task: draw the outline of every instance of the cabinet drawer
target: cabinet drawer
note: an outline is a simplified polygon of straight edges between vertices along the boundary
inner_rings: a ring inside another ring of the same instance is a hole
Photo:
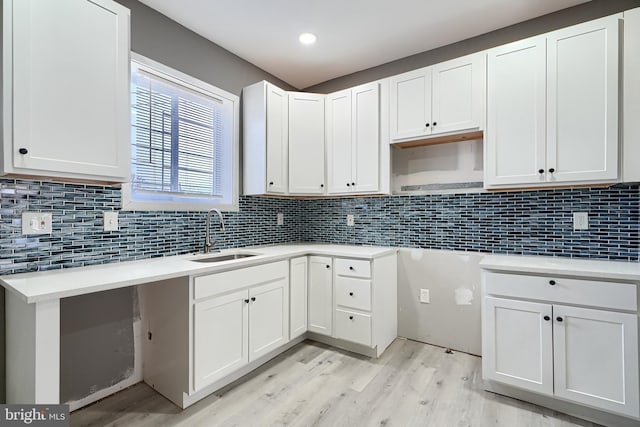
[[[368,279],[364,279],[344,277],[337,277],[335,282],[336,300],[336,305],[357,309],[371,311],[371,281]]]
[[[268,264],[242,268],[198,277],[194,278],[194,297],[196,300],[242,288],[252,286],[273,282],[284,278],[288,281],[288,260]]]
[[[335,314],[335,334],[337,338],[365,345],[370,346],[371,344],[371,319],[370,315],[362,314],[336,309]]]
[[[524,275],[484,271],[485,294],[504,296],[525,299],[531,299],[562,303],[633,311],[637,311],[637,285],[628,283],[607,282],[585,279],[577,279],[561,277]]]
[[[335,260],[335,269],[337,275],[354,277],[367,278],[371,278],[371,262],[367,260],[347,259],[343,259],[339,258]]]

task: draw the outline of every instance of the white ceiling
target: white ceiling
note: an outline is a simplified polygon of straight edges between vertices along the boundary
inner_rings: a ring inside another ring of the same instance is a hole
[[[555,11],[586,2],[585,0],[328,0],[140,0],[144,3],[206,38],[296,87],[305,88],[328,80],[462,40]],[[303,46],[298,41],[298,35],[303,32],[314,32],[319,38],[314,46]]]

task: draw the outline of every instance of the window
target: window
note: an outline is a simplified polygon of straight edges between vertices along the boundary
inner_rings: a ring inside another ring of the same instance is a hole
[[[131,182],[123,187],[123,210],[207,210],[214,207],[226,210],[238,210],[238,97],[215,87],[138,55],[132,54],[131,73]]]

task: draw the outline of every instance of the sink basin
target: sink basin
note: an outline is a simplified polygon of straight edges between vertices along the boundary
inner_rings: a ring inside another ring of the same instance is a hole
[[[204,258],[191,259],[191,261],[195,262],[206,263],[213,263],[226,261],[239,259],[256,256],[258,254],[239,253],[235,253],[237,254],[232,254],[216,255]]]

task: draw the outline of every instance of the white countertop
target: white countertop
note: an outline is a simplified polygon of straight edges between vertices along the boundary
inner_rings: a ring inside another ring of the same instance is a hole
[[[121,262],[84,267],[0,276],[0,285],[17,294],[27,303],[32,303],[86,294],[141,284],[178,277],[202,275],[306,255],[318,255],[370,259],[398,252],[397,248],[316,244],[286,244],[282,245],[250,247],[226,250],[205,255],[180,255]],[[202,263],[191,261],[196,258],[204,258],[233,253],[253,253],[258,255],[251,257],[214,263]]]
[[[480,268],[497,271],[565,275],[627,281],[640,281],[640,262],[634,262],[599,260],[558,257],[536,256],[502,255],[489,255],[484,257],[480,264]]]

